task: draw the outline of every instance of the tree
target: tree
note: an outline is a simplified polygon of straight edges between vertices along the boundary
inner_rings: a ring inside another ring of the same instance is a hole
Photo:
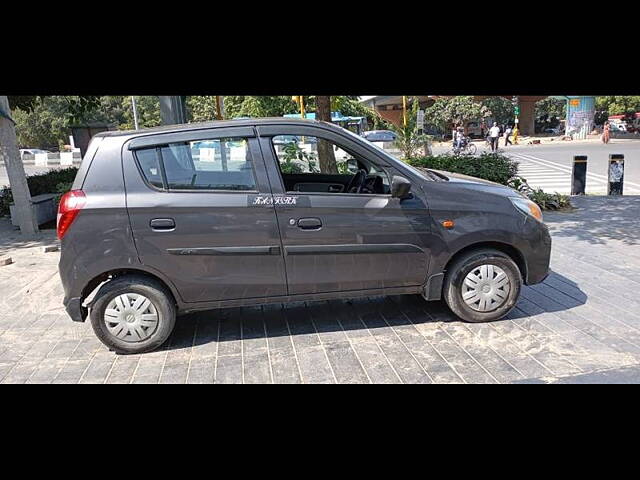
[[[428,143],[430,136],[418,133],[417,116],[419,108],[419,102],[417,98],[413,98],[409,100],[411,103],[410,110],[407,114],[407,123],[400,126],[391,125],[392,130],[397,134],[397,138],[395,142],[396,147],[401,151],[403,160],[408,160],[416,157],[421,149]]]
[[[535,111],[536,123],[543,124],[550,127],[554,127],[558,125],[560,119],[566,118],[566,100],[551,98],[546,98],[535,103]]]
[[[285,114],[298,113],[296,105],[292,100],[290,96],[225,96],[225,113],[228,118],[247,117],[280,117]]]
[[[428,107],[425,111],[425,121],[430,124],[438,126],[444,131],[448,131],[452,126],[463,125],[469,121],[482,119],[491,116],[491,112],[487,106],[482,105],[474,100],[472,96],[458,96],[447,98],[438,98],[432,106]]]
[[[16,140],[16,135],[14,122],[11,115],[9,100],[6,96],[0,96],[0,160],[4,162],[12,190],[16,211],[18,223],[22,234],[27,235],[35,235],[38,231],[38,226],[31,205],[31,198],[24,170],[24,166],[21,160]]]
[[[187,117],[194,122],[201,122],[215,120],[218,116],[218,111],[215,96],[188,96],[186,101],[187,113]]]
[[[327,174],[338,174],[338,169],[332,143],[319,138],[317,144],[320,168],[321,172]],[[322,121],[331,122],[331,98],[328,96],[316,96],[316,119]]]
[[[498,124],[512,124],[515,118],[514,111],[514,106],[510,99],[502,97],[489,97],[482,100],[481,105],[488,109],[488,116],[492,117]]]
[[[640,111],[640,96],[598,96],[595,101],[596,111],[595,120],[596,124],[602,124],[612,115],[620,115],[631,114]]]

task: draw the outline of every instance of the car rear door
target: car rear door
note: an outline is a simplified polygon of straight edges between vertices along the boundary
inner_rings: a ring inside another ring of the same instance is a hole
[[[317,136],[350,153],[361,159],[372,154],[357,142],[324,129],[316,127],[277,125],[257,126],[262,150],[273,190],[275,206],[283,244],[289,291],[290,295],[403,288],[421,286],[426,280],[430,254],[430,218],[427,206],[418,187],[414,198],[401,201],[386,194],[367,194],[301,191],[288,191],[281,170],[281,162],[272,141],[274,136],[290,134],[300,137]],[[313,183],[314,173],[308,176]],[[388,174],[394,174],[392,166]]]
[[[208,302],[269,297],[286,294],[286,284],[279,232],[265,168],[253,127],[241,126],[146,136],[132,139],[124,146],[123,163],[127,194],[127,206],[136,245],[141,261],[146,267],[161,273],[173,282],[185,302]]]

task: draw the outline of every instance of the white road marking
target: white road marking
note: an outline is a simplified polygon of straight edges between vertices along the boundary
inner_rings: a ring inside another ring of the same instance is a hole
[[[535,188],[541,188],[546,191],[569,194],[571,190],[571,181],[572,167],[559,164],[552,161],[528,154],[518,153],[511,153],[510,155],[520,162],[519,171],[519,175],[526,179],[531,186]],[[587,193],[606,193],[607,190],[608,178],[603,175],[587,172]],[[640,194],[640,185],[632,182],[625,181],[625,193]]]

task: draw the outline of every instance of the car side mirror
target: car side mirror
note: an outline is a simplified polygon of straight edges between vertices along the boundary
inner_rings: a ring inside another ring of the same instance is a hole
[[[352,158],[347,160],[347,166],[348,170],[352,173],[356,173],[359,170],[358,161]]]
[[[399,198],[400,200],[408,198],[411,196],[410,189],[411,191],[411,182],[407,179],[401,176],[395,175],[392,179],[391,190],[391,194],[392,198]]]

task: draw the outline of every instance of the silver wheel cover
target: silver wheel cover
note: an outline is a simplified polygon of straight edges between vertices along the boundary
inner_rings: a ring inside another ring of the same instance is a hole
[[[118,339],[130,343],[135,343],[143,341],[147,339],[154,334],[157,329],[159,322],[158,312],[152,302],[146,297],[142,295],[134,293],[125,293],[116,297],[108,304],[104,314],[104,321],[109,332]]]
[[[484,312],[488,312],[496,309],[500,307],[507,301],[511,288],[509,278],[503,269],[495,265],[486,264],[476,267],[470,272],[466,276],[462,286],[462,297],[465,304],[475,311]]]

